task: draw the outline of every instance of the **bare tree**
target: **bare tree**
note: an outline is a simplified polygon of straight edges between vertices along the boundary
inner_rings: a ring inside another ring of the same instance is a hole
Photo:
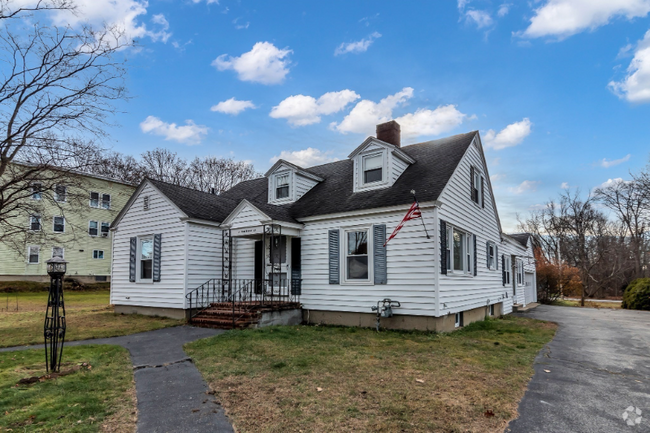
[[[147,177],[181,186],[190,186],[190,180],[187,168],[187,161],[180,157],[176,153],[164,148],[157,148],[153,150],[144,152],[141,159],[141,164]]]
[[[96,140],[106,136],[105,129],[115,109],[114,102],[126,97],[123,79],[125,73],[124,62],[117,53],[127,45],[122,33],[113,28],[93,29],[87,26],[77,31],[67,28],[41,25],[37,18],[42,9],[70,9],[74,6],[67,0],[38,1],[34,6],[27,8],[12,8],[12,3],[4,0],[0,4],[0,167],[0,242],[28,230],[24,222],[31,213],[38,211],[36,202],[30,200],[36,188],[49,197],[55,185],[75,183],[79,177],[74,174],[88,169],[83,165],[92,160],[86,155],[99,152]],[[32,13],[28,20],[21,19],[26,11]]]
[[[235,161],[232,159],[220,158],[210,156],[202,158],[196,157],[190,164],[188,168],[191,187],[206,192],[210,192],[212,188],[216,192],[226,191],[239,182],[259,177],[259,174],[255,172],[254,167],[250,164],[244,161]]]

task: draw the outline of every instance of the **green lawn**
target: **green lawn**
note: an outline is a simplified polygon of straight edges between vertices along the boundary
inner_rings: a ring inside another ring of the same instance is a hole
[[[554,324],[516,317],[475,322],[461,330],[449,334],[385,331],[379,333],[369,329],[315,326],[272,327],[254,330],[237,331],[187,344],[185,348],[218,396],[239,432],[320,432],[395,431],[502,432],[508,421],[516,416],[518,403],[533,372],[533,360],[543,345],[552,339],[556,328]]]
[[[69,375],[28,385],[16,385],[21,378],[45,375],[44,350],[30,350],[0,353],[0,431],[59,432],[94,432],[98,431],[125,432],[135,431],[136,413],[135,389],[131,363],[127,350],[118,346],[91,345],[85,346],[64,348],[62,371],[84,362],[89,365]]]
[[[100,291],[73,291],[65,292],[66,317],[67,326],[66,341],[117,336],[152,330],[172,326],[180,325],[184,321],[139,315],[116,315],[109,303],[109,290]],[[8,347],[20,345],[38,344],[43,342],[43,323],[47,302],[47,292],[20,292],[16,293],[0,293],[0,347]]]

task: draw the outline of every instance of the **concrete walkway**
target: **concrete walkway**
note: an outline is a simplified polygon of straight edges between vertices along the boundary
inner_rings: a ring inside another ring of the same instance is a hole
[[[542,305],[533,310],[517,315],[556,322],[559,326],[556,336],[536,357],[534,367],[535,373],[519,406],[519,418],[511,422],[506,431],[515,433],[556,432],[596,433],[625,432],[650,432],[650,312],[624,310],[564,307]],[[633,425],[628,425],[628,420],[632,420]]]
[[[232,427],[213,395],[208,394],[209,388],[194,365],[181,348],[185,343],[223,333],[225,331],[185,326],[181,326],[118,337],[68,342],[64,346],[75,346],[89,344],[104,344],[119,345],[129,350],[134,367],[138,410],[138,432],[147,433],[188,432],[233,432]],[[41,346],[25,346],[0,349],[0,352],[39,348]]]

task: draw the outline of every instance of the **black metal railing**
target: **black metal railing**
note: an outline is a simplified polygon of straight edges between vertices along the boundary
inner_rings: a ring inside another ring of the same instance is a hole
[[[212,279],[191,291],[186,296],[188,303],[190,320],[202,311],[208,308],[213,304],[229,304],[228,308],[232,310],[233,322],[234,326],[238,314],[242,315],[257,307],[272,306],[281,306],[285,304],[300,302],[302,279],[288,279],[270,278],[268,279],[235,279],[231,280],[217,279]]]

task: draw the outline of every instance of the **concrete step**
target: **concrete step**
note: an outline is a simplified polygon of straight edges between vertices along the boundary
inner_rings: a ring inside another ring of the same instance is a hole
[[[514,304],[513,307],[513,311],[516,312],[523,312],[528,311],[535,308],[540,304],[536,303],[530,303],[525,306],[521,304]]]

